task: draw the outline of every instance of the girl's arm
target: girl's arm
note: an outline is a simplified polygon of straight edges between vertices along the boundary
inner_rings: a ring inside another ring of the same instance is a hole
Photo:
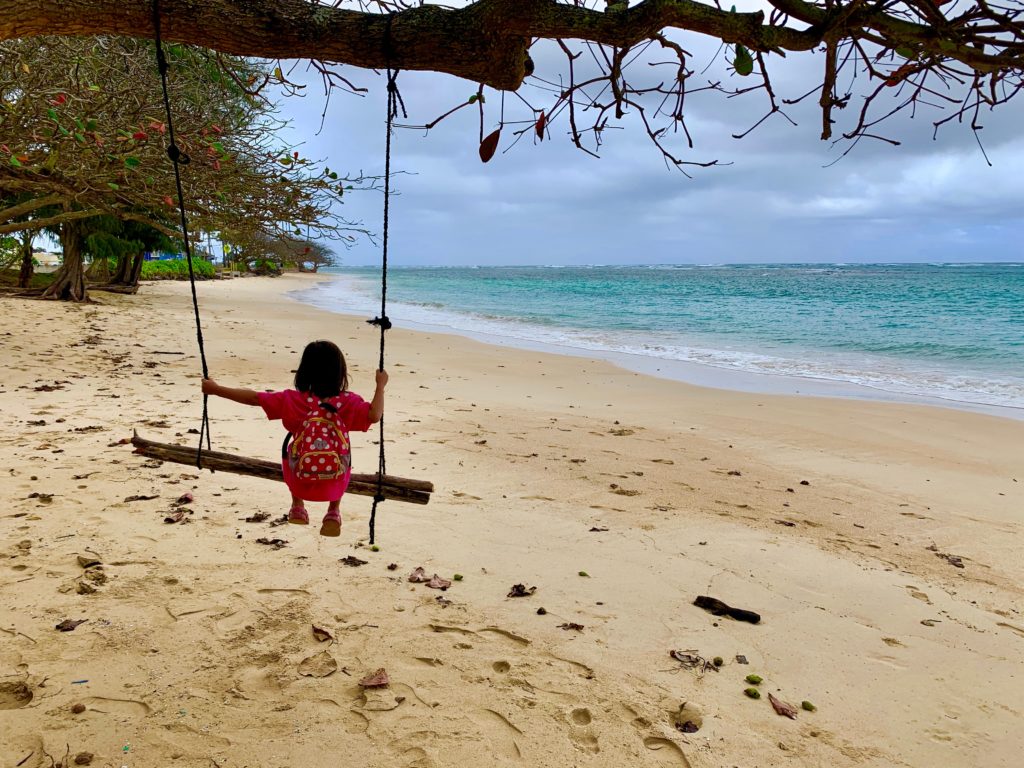
[[[376,371],[376,387],[374,395],[370,405],[369,414],[369,419],[371,423],[376,423],[380,421],[383,415],[384,405],[384,389],[388,381],[388,375],[386,371]]]
[[[237,402],[245,405],[258,406],[260,401],[258,399],[259,393],[254,390],[239,388],[231,388],[222,386],[211,379],[203,379],[202,384],[202,390],[204,394],[217,396]]]

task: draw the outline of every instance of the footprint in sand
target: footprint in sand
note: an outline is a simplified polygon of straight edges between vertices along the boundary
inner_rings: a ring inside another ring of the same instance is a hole
[[[522,756],[516,737],[521,737],[524,733],[506,717],[494,709],[482,709],[470,717],[474,723],[480,727],[488,746],[488,754],[519,760]]]
[[[593,754],[600,752],[600,746],[592,728],[593,718],[588,708],[575,708],[566,715],[571,727],[569,736],[575,747],[581,751]]]
[[[922,591],[919,590],[916,586],[906,585],[906,588],[911,597],[931,605],[932,603],[928,595]]]
[[[675,742],[665,738],[650,736],[643,739],[644,746],[652,753],[657,765],[670,766],[682,766],[690,768],[691,764],[680,747]]]
[[[34,693],[24,680],[11,680],[9,681],[0,682],[0,710],[9,710],[22,708],[30,704],[34,697]]]
[[[120,716],[137,717],[146,717],[151,711],[150,706],[143,701],[131,699],[120,699],[104,697],[90,697],[80,700],[89,711]]]

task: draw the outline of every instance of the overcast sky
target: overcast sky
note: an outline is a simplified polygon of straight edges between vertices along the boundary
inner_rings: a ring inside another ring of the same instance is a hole
[[[688,159],[732,163],[724,167],[688,169],[692,179],[668,168],[636,119],[625,119],[622,130],[609,130],[598,160],[573,147],[564,114],[542,143],[528,135],[507,153],[515,126],[505,128],[498,154],[486,165],[478,159],[478,112],[468,107],[430,131],[397,130],[393,142],[393,168],[406,172],[393,183],[390,259],[395,265],[457,265],[774,262],[1024,261],[1024,141],[1017,126],[1024,125],[1024,98],[983,117],[985,149],[994,166],[989,167],[967,125],[949,124],[932,140],[932,122],[942,114],[931,110],[912,121],[898,117],[878,129],[903,145],[864,142],[836,164],[830,165],[848,145],[823,142],[816,96],[786,111],[799,125],[794,126],[777,114],[741,141],[730,135],[746,130],[768,110],[763,92],[732,99],[716,93],[689,98],[687,114],[695,149],[675,141],[673,149]],[[341,171],[383,173],[383,78],[357,70],[346,70],[355,83],[371,87],[367,97],[333,94],[324,130],[316,136],[324,101],[319,82],[310,78],[307,97],[283,100],[283,115],[293,121],[293,138],[305,142],[302,151]],[[403,72],[398,82],[413,124],[428,122],[473,94],[475,85],[446,75]],[[820,80],[821,54],[792,54],[785,62],[772,56],[773,82],[781,98],[799,96]],[[344,215],[380,232],[382,195],[370,191],[347,198]],[[361,238],[352,249],[337,248],[345,265],[378,264],[380,248]],[[694,54],[691,67],[700,72],[713,57],[715,46],[701,37],[677,37]],[[555,51],[534,46],[537,74],[555,79],[565,68]],[[712,78],[746,86],[719,57],[708,73],[691,78],[700,84]],[[848,109],[838,113],[837,134],[849,127],[866,86],[862,78]],[[500,96],[488,89],[485,134],[498,126]],[[537,107],[551,106],[555,98],[527,86],[521,91]],[[506,96],[506,118],[523,118],[530,114],[515,97]],[[303,79],[301,64],[292,77]]]

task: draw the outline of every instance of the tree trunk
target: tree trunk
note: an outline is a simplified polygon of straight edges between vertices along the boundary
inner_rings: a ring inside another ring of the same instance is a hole
[[[28,288],[34,273],[33,255],[32,246],[34,232],[25,230],[22,235],[22,259],[18,282],[18,287],[23,289]]]
[[[63,264],[57,272],[51,285],[43,292],[42,297],[48,299],[70,300],[80,302],[88,301],[88,293],[86,285],[82,252],[82,232],[80,223],[76,221],[64,222],[61,228],[61,240],[63,251]]]
[[[128,276],[130,260],[126,254],[119,255],[115,272],[110,281],[113,284],[126,285]]]
[[[144,260],[144,252],[140,252],[134,256],[134,258],[126,284],[137,289],[140,281],[142,268]]]
[[[110,271],[108,259],[104,258],[94,259],[86,273],[89,280],[93,282],[110,282]]]
[[[120,256],[118,262],[117,268],[114,275],[110,281],[111,285],[132,287],[137,289],[141,273],[141,269],[144,258],[144,252],[141,251],[133,256]]]

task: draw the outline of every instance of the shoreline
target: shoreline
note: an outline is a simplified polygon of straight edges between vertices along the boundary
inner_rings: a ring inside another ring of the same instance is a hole
[[[699,387],[752,394],[834,398],[871,402],[931,406],[1024,421],[1024,407],[992,404],[935,395],[923,395],[901,392],[878,386],[818,376],[748,371],[711,363],[664,358],[606,349],[580,347],[565,343],[544,342],[513,335],[506,335],[402,318],[398,322],[411,331],[454,335],[490,345],[527,351],[607,361],[628,371]],[[300,303],[336,314],[358,317],[354,312],[341,312],[302,295],[316,289],[307,287],[288,292],[288,297]],[[341,273],[318,274],[319,282],[356,282],[352,277]]]
[[[482,753],[498,766],[853,768],[1016,765],[1024,740],[1017,667],[1024,636],[1024,478],[1018,457],[1024,423],[951,409],[801,396],[761,395],[696,387],[627,371],[608,362],[486,345],[458,336],[396,328],[388,333],[387,471],[436,484],[428,507],[388,502],[377,512],[378,552],[365,540],[370,499],[346,495],[341,539],[321,539],[314,526],[270,526],[288,507],[284,485],[142,459],[120,442],[136,428],[149,439],[194,445],[200,412],[199,369],[187,284],[157,283],[130,297],[110,295],[87,307],[0,298],[0,343],[9,365],[0,387],[5,466],[0,490],[11,503],[0,521],[4,569],[0,569],[0,704],[0,752],[31,768],[48,767],[44,754],[94,752],[96,764],[190,768],[321,764],[340,752],[367,768],[451,768],[477,764]],[[285,294],[317,278],[290,274],[279,279],[212,282],[198,286],[212,376],[229,386],[284,388],[305,342],[327,336],[343,346],[356,393],[368,393],[377,359],[378,330],[359,317],[315,309]],[[211,400],[214,449],[267,459],[280,455],[280,428],[252,407]],[[692,605],[701,594],[762,615],[757,625],[711,615]],[[376,467],[376,431],[352,436],[355,471]],[[724,660],[719,672],[686,668],[668,654],[671,649]],[[416,566],[457,581],[444,593],[406,580]],[[768,692],[788,702],[812,701],[818,710],[780,718],[767,701]],[[386,667],[391,687],[363,692],[357,681]],[[748,673],[764,677],[758,702],[743,695]],[[700,730],[685,734],[677,715],[684,702]],[[101,559],[103,579],[81,564],[78,556]],[[526,598],[506,597],[515,583],[538,589]],[[87,621],[68,633],[53,629],[63,619]],[[310,627],[325,628],[334,639],[318,643]],[[187,510],[183,522],[163,522],[173,510]]]

